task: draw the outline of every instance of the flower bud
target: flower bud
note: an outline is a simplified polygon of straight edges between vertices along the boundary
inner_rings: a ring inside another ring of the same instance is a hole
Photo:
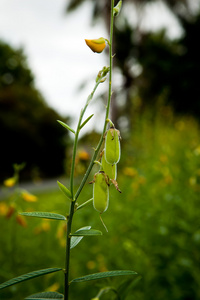
[[[122,1],[120,0],[116,6],[115,6],[113,11],[114,15],[114,17],[118,16],[120,12],[122,4]]]
[[[98,39],[91,39],[93,40],[85,39],[85,41],[88,46],[93,52],[100,53],[103,51],[106,46],[105,39],[102,37]]]

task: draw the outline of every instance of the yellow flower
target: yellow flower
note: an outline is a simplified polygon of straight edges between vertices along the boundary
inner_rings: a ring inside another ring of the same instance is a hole
[[[1,204],[0,202],[0,215],[5,216],[6,216],[7,213],[9,208],[8,205],[2,202]]]
[[[47,292],[48,291],[54,292],[58,290],[60,286],[60,284],[56,282],[57,283],[52,284],[51,286],[47,288]]]
[[[14,177],[10,177],[12,178],[9,178],[4,181],[4,185],[7,187],[13,187],[16,183],[16,178]]]
[[[51,228],[50,223],[50,222],[45,220],[43,221],[42,222],[42,223],[34,229],[34,233],[37,234],[39,234],[43,232],[48,232],[50,229]]]
[[[124,175],[131,177],[135,177],[138,173],[137,170],[131,167],[125,167],[123,170]]]
[[[90,159],[90,156],[88,152],[84,150],[81,150],[78,154],[79,159],[84,160],[85,161]]]
[[[98,39],[91,39],[93,40],[85,39],[85,41],[88,46],[93,52],[100,53],[103,51],[106,46],[105,39],[102,37]]]
[[[37,197],[25,191],[23,193],[22,191],[22,196],[23,200],[25,200],[27,202],[36,202],[37,201]]]

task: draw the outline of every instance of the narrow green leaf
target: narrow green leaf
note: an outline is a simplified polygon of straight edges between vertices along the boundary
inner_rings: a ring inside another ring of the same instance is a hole
[[[80,129],[82,129],[94,115],[93,113],[92,115],[91,115],[81,124]]]
[[[56,292],[41,292],[43,293],[39,293],[31,295],[25,298],[25,300],[41,300],[45,299],[46,300],[50,300],[52,299],[57,300],[64,299],[64,295]]]
[[[23,212],[19,214],[21,215],[31,217],[35,217],[48,219],[61,220],[66,220],[66,217],[62,215],[54,213],[44,212]]]
[[[5,282],[1,284],[0,285],[0,289],[2,289],[13,285],[21,282],[27,280],[44,275],[55,272],[62,270],[62,268],[47,268],[49,269],[44,269],[36,271],[31,272],[20,276],[18,277],[12,278],[12,279]]]
[[[62,184],[58,181],[57,182],[57,183],[60,189],[65,195],[66,196],[70,199],[71,199],[71,192]]]
[[[134,275],[138,274],[134,271],[126,270],[115,270],[117,271],[112,271],[96,273],[88,275],[82,277],[76,278],[71,281],[71,283],[77,282],[81,282],[94,280],[106,278],[110,277],[121,276],[130,275]]]
[[[72,234],[70,235],[73,236],[91,236],[102,235],[102,232],[98,230],[93,229],[87,230],[81,229],[83,230],[79,230]]]
[[[70,249],[71,249],[77,246],[79,242],[83,239],[83,236],[72,236],[71,238]],[[80,230],[90,230],[91,228],[91,226],[86,226],[81,228],[77,231],[75,232],[78,232]]]
[[[76,210],[82,209],[84,207],[93,201],[93,198],[90,199],[78,206]]]
[[[69,130],[73,133],[75,134],[75,132],[70,126],[63,122],[59,120],[57,120],[63,127]]]

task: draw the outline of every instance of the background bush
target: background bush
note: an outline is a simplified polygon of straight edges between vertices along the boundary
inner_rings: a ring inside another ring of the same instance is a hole
[[[118,181],[122,194],[118,193],[113,187],[109,208],[102,216],[109,232],[100,237],[85,238],[72,252],[71,277],[75,277],[95,272],[116,269],[132,269],[138,272],[142,277],[132,289],[126,299],[151,300],[178,300],[199,299],[200,295],[199,255],[200,235],[199,216],[200,212],[199,203],[200,177],[200,133],[197,122],[193,118],[179,117],[174,117],[172,110],[168,107],[160,107],[157,113],[147,110],[141,115],[135,116],[132,133],[122,135],[122,155],[118,171]],[[1,265],[0,278],[1,282],[12,277],[29,271],[52,266],[63,266],[64,260],[64,241],[62,237],[62,224],[54,221],[44,223],[38,219],[27,218],[28,227],[24,228],[17,225],[14,218],[8,219],[1,215],[0,219],[1,233],[1,244],[0,261]],[[23,283],[1,291],[1,299],[12,299],[15,292],[15,299],[19,300],[32,293],[44,290],[48,285],[50,289],[59,289],[62,293],[62,274],[56,274],[41,279],[33,279],[30,284]],[[21,210],[47,210],[64,214],[68,212],[61,192],[57,189],[43,194],[39,194],[39,201],[31,204],[21,203]],[[106,281],[72,285],[72,298],[81,299],[85,300],[94,297],[100,286],[111,285],[118,287],[122,278]],[[100,221],[98,213],[90,206],[77,212],[80,216],[74,218],[73,230],[86,225],[90,225],[94,228],[104,230]],[[88,184],[83,190],[82,198],[78,199],[80,203],[90,199],[92,194],[92,186]],[[107,294],[101,299],[112,299],[112,294]],[[14,274],[9,273],[12,269]]]

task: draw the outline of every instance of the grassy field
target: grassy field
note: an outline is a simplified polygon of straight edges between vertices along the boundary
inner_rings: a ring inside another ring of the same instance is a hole
[[[122,142],[122,156],[118,170],[118,183],[123,194],[119,194],[112,185],[111,190],[109,209],[103,214],[103,219],[108,229],[108,234],[104,229],[99,219],[99,215],[91,205],[75,214],[73,226],[74,230],[87,225],[103,231],[103,236],[84,238],[78,246],[72,250],[71,274],[72,278],[95,272],[119,269],[130,269],[136,271],[139,275],[135,277],[130,289],[127,293],[126,300],[195,300],[200,299],[200,193],[200,131],[197,123],[193,118],[175,117],[169,108],[162,108],[158,113],[146,112],[142,115],[135,116],[132,133],[124,134]],[[64,267],[64,228],[62,222],[52,221],[43,221],[39,219],[26,218],[27,227],[19,226],[13,216],[9,219],[4,216],[1,207],[0,226],[1,230],[0,237],[1,250],[0,255],[0,282],[34,270],[51,267]],[[7,299],[20,300],[33,293],[49,290],[55,290],[63,292],[63,273],[56,273],[51,275],[32,280],[1,291],[0,299]],[[35,211],[46,211],[66,214],[68,210],[68,205],[60,190],[56,189],[49,192],[38,194],[38,202],[28,203],[20,200],[20,210]],[[88,283],[82,283],[71,285],[71,299],[90,299],[95,296],[101,287],[111,285],[118,288],[124,279],[120,278]],[[87,183],[79,200],[80,204],[92,197],[92,186]],[[108,293],[100,299],[114,299],[112,293]]]

